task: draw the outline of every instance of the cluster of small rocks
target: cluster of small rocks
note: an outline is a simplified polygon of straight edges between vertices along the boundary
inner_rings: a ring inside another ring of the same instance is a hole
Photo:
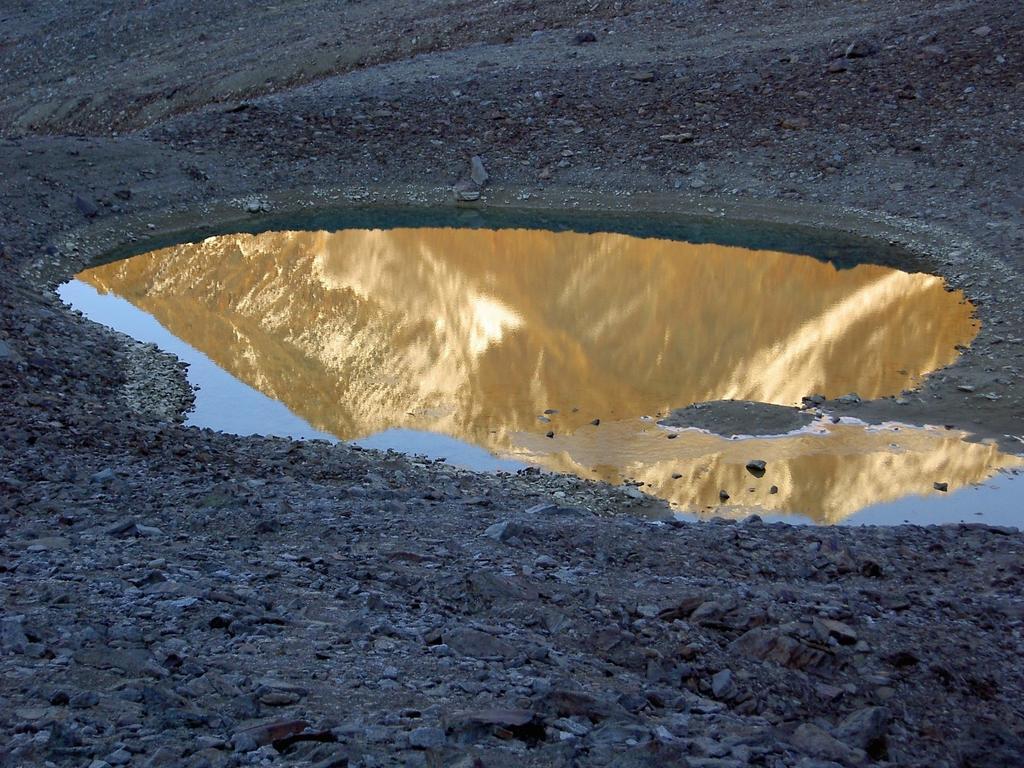
[[[5,596],[0,671],[5,754],[12,765],[262,765],[267,759],[296,765],[535,764],[746,766],[909,764],[990,765],[1023,747],[1014,733],[1024,639],[1019,586],[1024,540],[1018,533],[977,526],[871,529],[812,529],[758,521],[666,524],[626,516],[604,517],[495,480],[490,487],[449,466],[319,444],[255,441],[227,453],[228,437],[192,431],[178,446],[183,456],[120,456],[114,466],[78,465],[85,478],[74,485],[45,479],[19,486],[20,466],[0,479],[8,488],[1,568]]]

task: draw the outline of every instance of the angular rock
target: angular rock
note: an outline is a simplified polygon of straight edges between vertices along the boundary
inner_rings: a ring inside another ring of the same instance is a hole
[[[19,616],[7,616],[0,620],[0,652],[6,655],[11,654],[21,654],[25,652],[29,644],[29,640],[24,631],[23,622],[25,617]]]
[[[485,529],[484,535],[497,541],[503,542],[507,542],[513,539],[523,539],[533,532],[531,528],[519,522],[513,520],[497,522]]]
[[[735,685],[731,671],[727,669],[723,669],[713,676],[711,682],[712,692],[716,699],[729,699],[735,692]]]
[[[453,190],[457,201],[471,202],[479,200],[481,196],[480,188],[473,181],[467,181],[456,184]]]
[[[783,118],[780,123],[780,127],[787,130],[802,130],[807,129],[810,125],[809,119],[802,116],[796,115]]]
[[[875,55],[878,51],[878,45],[871,41],[863,39],[859,39],[850,43],[845,50],[845,56],[848,58],[863,58]]]
[[[252,734],[246,732],[242,732],[234,735],[230,741],[235,752],[245,753],[254,751],[260,747],[255,738]]]
[[[436,749],[443,746],[446,742],[445,732],[441,728],[435,727],[421,727],[412,731],[409,735],[409,742],[412,747],[418,749]]]
[[[707,600],[707,596],[702,593],[689,595],[682,598],[674,605],[661,611],[657,616],[664,621],[673,621],[677,619],[686,619]]]
[[[79,663],[99,669],[108,669],[113,668],[135,676],[148,675],[155,677],[165,677],[168,673],[146,651],[139,649],[90,648],[81,650],[75,654],[75,658]]]
[[[123,748],[119,748],[110,754],[106,756],[105,760],[112,766],[117,766],[126,765],[132,761],[132,754]]]
[[[266,706],[287,706],[298,702],[301,698],[296,692],[282,691],[270,691],[259,696],[259,701]]]
[[[815,623],[825,637],[833,637],[842,645],[852,645],[856,643],[858,639],[856,632],[848,625],[843,622],[831,619],[823,618],[816,618]]]
[[[90,482],[103,484],[108,483],[117,478],[114,470],[108,467],[95,473],[90,476]],[[135,520],[128,519],[133,523]],[[126,528],[123,530],[127,530],[127,526]]]
[[[792,745],[812,756],[858,765],[864,762],[866,758],[865,753],[861,750],[854,749],[840,741],[821,728],[811,723],[803,723],[796,730],[791,738]]]
[[[757,627],[748,631],[730,643],[728,647],[731,652],[760,660],[771,661],[784,666],[797,669],[825,669],[832,663],[832,655],[826,651],[812,646],[801,640],[784,633],[778,628]]]
[[[276,742],[301,733],[309,727],[309,723],[303,720],[294,719],[269,722],[238,731],[232,737],[231,741],[236,751],[247,751]],[[246,749],[251,744],[255,745],[250,749]]]
[[[178,765],[181,761],[181,754],[165,745],[157,749],[148,759],[144,764],[145,768],[164,768],[168,766]]]
[[[617,713],[622,711],[618,706],[609,701],[602,700],[588,693],[563,689],[554,689],[546,697],[546,702],[559,716],[566,717],[580,716],[589,718],[593,722],[605,719]]]
[[[510,578],[484,571],[478,571],[468,576],[468,585],[470,592],[491,601],[504,600],[534,601],[538,599],[538,591],[533,585],[524,580]]]
[[[482,188],[489,180],[489,175],[484,166],[482,159],[478,156],[472,156],[470,162],[471,164],[470,177],[474,183]]]
[[[485,632],[468,628],[457,628],[444,634],[445,644],[455,652],[462,655],[482,659],[507,659],[515,655],[517,649],[509,643]]]
[[[100,211],[93,201],[81,195],[76,195],[74,199],[74,204],[77,210],[86,218],[95,218]]]
[[[873,759],[882,759],[886,753],[886,737],[892,718],[892,713],[887,707],[875,706],[855,711],[845,718],[834,731],[836,737],[850,746],[866,751]]]
[[[486,708],[477,710],[469,710],[457,713],[452,716],[452,720],[458,722],[468,722],[487,725],[493,725],[507,727],[518,727],[530,723],[536,716],[533,711],[524,709],[506,708]]]

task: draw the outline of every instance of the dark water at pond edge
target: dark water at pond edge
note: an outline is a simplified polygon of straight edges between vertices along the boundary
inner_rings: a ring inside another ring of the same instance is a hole
[[[1019,485],[997,471],[1021,466],[1020,460],[950,431],[821,421],[791,435],[733,440],[694,430],[669,430],[656,425],[657,416],[694,402],[734,398],[792,406],[814,391],[832,397],[856,390],[864,398],[898,395],[952,360],[978,333],[971,305],[936,277],[863,262],[864,245],[816,244],[801,249],[833,260],[769,250],[602,232],[504,228],[397,227],[226,235],[162,249],[88,270],[62,289],[63,298],[90,317],[177,354],[192,364],[190,379],[200,387],[190,423],[235,433],[352,440],[368,446],[435,456],[478,470],[514,469],[530,464],[612,482],[641,481],[643,490],[695,515],[764,515],[826,522],[933,522],[963,520],[1019,524]],[[754,477],[744,466],[753,458],[768,462],[764,477]],[[947,483],[950,493],[935,492],[933,483]]]

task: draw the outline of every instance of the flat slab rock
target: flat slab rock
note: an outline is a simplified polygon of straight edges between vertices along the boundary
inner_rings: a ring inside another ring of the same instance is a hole
[[[698,403],[676,410],[657,423],[666,427],[703,429],[719,435],[728,437],[734,435],[766,436],[784,434],[798,430],[810,424],[815,418],[813,414],[795,408],[751,401],[722,400]]]

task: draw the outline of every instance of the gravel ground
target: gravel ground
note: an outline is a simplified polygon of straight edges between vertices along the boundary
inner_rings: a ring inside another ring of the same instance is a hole
[[[933,375],[905,406],[891,400],[824,407],[873,419],[953,424],[1020,451],[1024,425],[1022,363],[1024,17],[1012,0],[970,2],[491,2],[155,2],[123,8],[85,0],[5,4],[0,15],[0,762],[13,766],[399,765],[1008,766],[1024,762],[1022,534],[979,526],[838,529],[740,523],[665,525],[626,514],[644,503],[616,489],[545,475],[476,476],[439,464],[338,446],[225,436],[178,426],[191,395],[175,360],[69,313],[52,288],[114,246],[205,226],[250,227],[274,216],[338,205],[450,205],[467,184],[470,156],[481,155],[492,178],[475,205],[702,214],[845,229],[898,243],[977,302],[984,329],[957,365]]]

